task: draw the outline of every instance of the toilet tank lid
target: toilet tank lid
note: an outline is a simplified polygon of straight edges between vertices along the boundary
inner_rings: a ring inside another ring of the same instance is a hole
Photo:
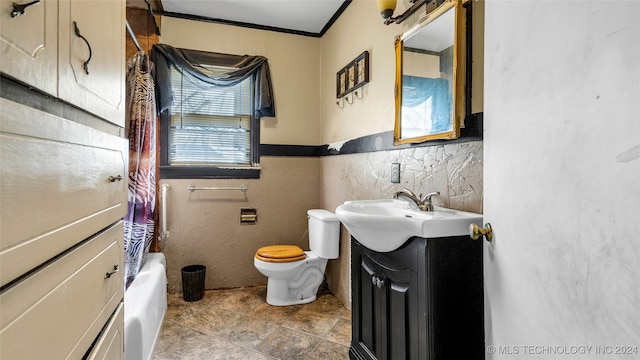
[[[307,211],[308,216],[321,221],[335,221],[335,222],[339,221],[336,215],[333,213],[327,210],[323,209],[312,209]]]

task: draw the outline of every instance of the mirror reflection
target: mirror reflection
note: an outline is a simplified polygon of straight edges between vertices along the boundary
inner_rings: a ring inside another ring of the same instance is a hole
[[[395,139],[397,144],[426,141],[433,139],[456,139],[459,135],[459,111],[455,110],[461,106],[456,101],[456,95],[460,95],[458,80],[458,74],[462,73],[458,68],[459,57],[457,22],[459,8],[454,0],[445,2],[418,22],[415,26],[400,37],[396,43],[397,68],[396,75],[396,89],[402,90],[396,92],[396,116]]]

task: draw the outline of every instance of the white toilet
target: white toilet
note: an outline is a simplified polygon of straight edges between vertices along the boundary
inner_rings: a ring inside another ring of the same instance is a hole
[[[310,251],[305,251],[294,245],[278,245],[268,246],[258,249],[254,258],[254,266],[264,275],[268,277],[266,302],[275,306],[283,306],[310,303],[315,300],[317,291],[324,278],[324,273],[328,259],[336,259],[339,254],[339,241],[340,223],[335,214],[329,211],[320,209],[307,210],[308,217],[309,243]]]

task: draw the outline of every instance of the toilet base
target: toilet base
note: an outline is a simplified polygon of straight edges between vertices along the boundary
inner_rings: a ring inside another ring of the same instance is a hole
[[[272,277],[268,278],[267,289],[267,295],[266,300],[268,304],[275,306],[285,306],[303,304],[309,303],[315,301],[317,297],[316,295],[319,287],[324,279],[324,267],[308,266],[293,279],[276,279]]]
[[[266,301],[269,305],[276,306],[287,306],[305,304],[310,303],[316,300],[318,296],[314,295],[311,297],[305,299],[295,300],[291,300],[283,301],[276,296],[276,297],[272,296],[270,297],[267,289],[267,296]]]

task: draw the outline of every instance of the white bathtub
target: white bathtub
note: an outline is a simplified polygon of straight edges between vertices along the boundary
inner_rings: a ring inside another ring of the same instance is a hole
[[[124,294],[124,309],[125,313],[124,328],[125,360],[148,360],[153,358],[154,348],[162,327],[162,324],[167,307],[167,295],[166,261],[163,253],[149,253],[145,264]]]

